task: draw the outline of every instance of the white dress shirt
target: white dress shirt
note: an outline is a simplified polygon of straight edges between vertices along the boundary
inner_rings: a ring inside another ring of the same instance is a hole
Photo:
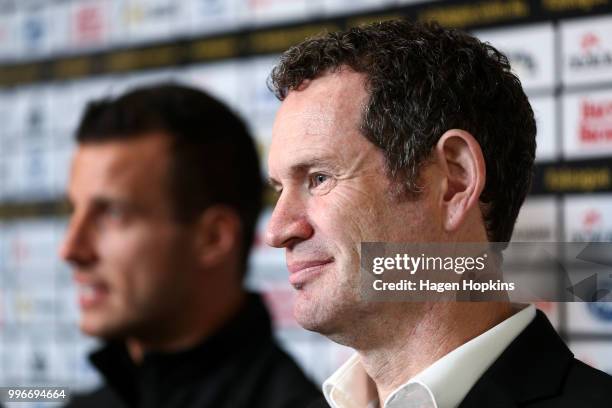
[[[536,314],[534,305],[530,305],[517,313],[485,332],[455,349],[438,360],[392,392],[386,399],[384,408],[453,408],[458,406],[476,382],[509,345],[533,320]],[[328,403],[334,408],[378,408],[378,397],[376,387],[373,381],[367,374],[361,362],[358,354],[355,354],[323,383],[323,393]]]

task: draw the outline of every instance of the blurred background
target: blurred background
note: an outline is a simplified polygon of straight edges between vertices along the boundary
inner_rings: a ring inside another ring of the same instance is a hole
[[[85,103],[90,99],[119,94],[133,86],[169,79],[199,86],[226,102],[248,122],[264,158],[270,139],[272,121],[279,103],[265,86],[267,76],[282,50],[312,34],[401,16],[418,21],[438,20],[441,24],[467,29],[506,53],[529,96],[538,120],[537,165],[533,190],[522,211],[515,232],[514,241],[612,241],[612,3],[607,1],[523,0],[499,1],[293,0],[0,0],[0,385],[65,385],[82,390],[97,386],[99,378],[87,362],[86,355],[97,344],[77,330],[78,308],[69,270],[55,255],[67,221],[63,200],[73,142],[73,132]],[[351,352],[299,327],[292,317],[292,290],[288,284],[283,252],[266,247],[259,238],[251,262],[248,285],[263,292],[273,313],[278,339],[319,384],[349,356]],[[579,358],[612,374],[612,303],[541,303],[542,308]],[[270,205],[261,218],[261,232],[270,213]]]

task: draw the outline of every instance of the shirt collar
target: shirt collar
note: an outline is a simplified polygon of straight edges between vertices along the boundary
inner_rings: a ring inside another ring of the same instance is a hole
[[[323,383],[323,392],[326,399],[333,408],[369,408],[377,406],[378,398],[376,388],[374,383],[367,374],[363,366],[360,361],[359,355],[355,353],[335,372]]]
[[[486,370],[499,356],[503,351],[529,324],[535,318],[535,306],[529,305],[509,318],[452,351],[399,387],[389,395],[385,402],[385,408],[405,407],[417,402],[429,404],[419,406],[427,406],[435,408],[445,408],[456,407]],[[378,397],[375,385],[361,364],[359,355],[356,353],[330,377],[323,383],[323,392],[328,403],[334,408],[373,408],[378,406]]]

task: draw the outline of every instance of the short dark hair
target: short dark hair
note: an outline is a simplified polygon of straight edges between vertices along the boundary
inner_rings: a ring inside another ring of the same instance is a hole
[[[306,40],[286,51],[270,75],[269,86],[281,101],[305,80],[319,77],[346,67],[365,75],[369,98],[362,114],[361,130],[364,136],[384,152],[389,177],[402,183],[402,191],[417,194],[420,169],[445,131],[456,128],[470,132],[481,145],[486,163],[486,184],[480,198],[489,241],[509,242],[519,210],[530,188],[536,144],[535,140],[536,128],[533,112],[518,78],[513,74],[507,58],[493,47],[462,31],[444,28],[435,23],[415,23],[403,20],[394,20],[327,34]]]
[[[258,157],[254,142],[242,120],[222,103],[200,90],[172,83],[165,83],[154,86],[137,88],[115,99],[105,99],[89,102],[76,132],[76,138],[79,143],[96,142],[134,138],[150,132],[163,132],[171,138],[172,148],[170,185],[171,199],[177,221],[184,223],[192,222],[210,205],[223,204],[233,208],[241,219],[243,240],[241,250],[243,273],[246,269],[249,250],[253,241],[257,221],[262,205],[262,195],[263,185]]]

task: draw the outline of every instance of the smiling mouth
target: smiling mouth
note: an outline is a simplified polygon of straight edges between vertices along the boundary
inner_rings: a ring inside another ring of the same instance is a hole
[[[314,279],[323,272],[323,269],[333,262],[333,257],[331,259],[292,263],[287,265],[290,273],[289,278],[289,282],[296,290],[300,290],[309,281]]]

